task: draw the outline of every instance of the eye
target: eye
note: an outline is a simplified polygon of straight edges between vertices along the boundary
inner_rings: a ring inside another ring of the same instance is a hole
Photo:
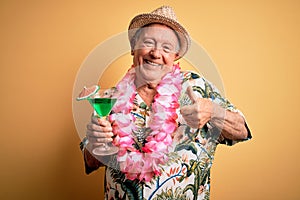
[[[154,42],[154,41],[150,39],[145,39],[147,40],[143,40],[145,41],[143,42],[146,47],[153,47],[155,43]]]
[[[164,45],[163,48],[164,52],[169,53],[172,51],[172,47],[169,45]]]

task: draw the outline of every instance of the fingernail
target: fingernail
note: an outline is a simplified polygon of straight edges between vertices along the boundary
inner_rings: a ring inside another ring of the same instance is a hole
[[[108,137],[112,137],[114,135],[111,133],[112,132],[108,133],[107,134]]]

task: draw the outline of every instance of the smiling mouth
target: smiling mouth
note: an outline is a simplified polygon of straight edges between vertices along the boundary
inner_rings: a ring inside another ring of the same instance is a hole
[[[143,61],[147,64],[152,65],[150,66],[160,67],[163,65],[161,64],[155,63],[151,61],[147,60]]]

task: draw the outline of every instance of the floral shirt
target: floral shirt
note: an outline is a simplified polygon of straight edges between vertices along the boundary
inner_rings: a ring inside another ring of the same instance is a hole
[[[141,182],[137,180],[133,180],[126,179],[125,175],[118,169],[118,164],[115,157],[112,157],[108,168],[106,166],[105,183],[105,200],[112,200],[116,199],[133,200],[196,200],[209,199],[210,185],[210,171],[212,166],[217,145],[221,143],[228,145],[232,145],[240,141],[233,141],[222,137],[219,130],[208,122],[202,129],[195,129],[188,126],[180,114],[178,108],[178,127],[176,131],[173,135],[173,144],[171,153],[168,156],[168,161],[164,166],[160,166],[161,172],[161,176],[153,178],[149,183]],[[202,98],[208,98],[224,108],[234,112],[239,112],[229,101],[222,97],[216,88],[210,83],[202,77],[194,72],[187,71],[182,73],[183,75],[182,91],[179,101],[181,106],[193,104],[187,93],[187,88],[191,86],[195,95]],[[147,120],[151,109],[146,105],[137,93],[134,101],[135,107],[132,112],[136,119],[135,124],[140,127],[147,127]],[[248,129],[248,139],[252,137]]]

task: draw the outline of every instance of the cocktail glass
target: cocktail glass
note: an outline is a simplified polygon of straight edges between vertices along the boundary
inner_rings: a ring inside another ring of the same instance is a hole
[[[99,91],[93,95],[87,98],[87,99],[94,109],[94,115],[99,118],[102,118],[107,119],[108,116],[117,100],[117,89],[115,88],[110,88],[108,89],[99,89]],[[96,155],[102,156],[115,154],[118,152],[119,148],[115,146],[114,146],[110,143],[105,142],[100,146],[97,147],[93,149],[92,153]]]

